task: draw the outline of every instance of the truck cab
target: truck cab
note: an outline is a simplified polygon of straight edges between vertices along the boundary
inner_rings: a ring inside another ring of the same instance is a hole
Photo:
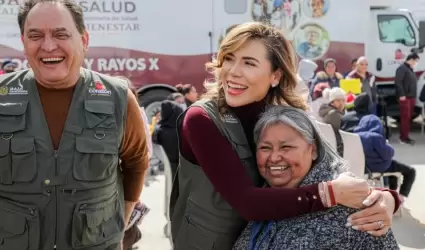
[[[378,94],[385,99],[387,106],[387,111],[389,116],[398,117],[399,112],[398,101],[395,95],[395,90],[394,79],[396,70],[405,60],[408,54],[416,50],[420,47],[420,39],[419,28],[410,12],[406,10],[397,10],[386,8],[371,8],[370,15],[370,21],[368,37],[365,46],[365,54],[369,62],[369,71],[376,76]],[[418,68],[422,70],[417,72],[418,78],[425,67],[425,63],[423,61]],[[420,108],[416,113],[420,114]]]

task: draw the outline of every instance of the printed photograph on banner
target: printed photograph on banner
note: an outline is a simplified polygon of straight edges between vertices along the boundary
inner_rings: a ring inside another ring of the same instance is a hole
[[[301,19],[301,0],[252,0],[252,17],[254,21],[259,21],[268,23],[275,27],[280,29],[284,32],[288,34],[295,29]]]
[[[320,18],[326,15],[329,9],[329,0],[304,0],[303,7],[303,9],[305,16],[313,18]]]
[[[296,48],[296,51],[299,56],[306,59],[318,59],[322,57],[326,53],[328,49],[330,44],[330,40],[328,32],[321,26],[316,23],[307,23],[302,26],[295,32],[293,41]]]

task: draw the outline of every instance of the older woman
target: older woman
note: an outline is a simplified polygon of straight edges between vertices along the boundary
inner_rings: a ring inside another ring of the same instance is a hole
[[[324,140],[313,123],[303,111],[295,108],[280,106],[274,106],[264,113],[254,128],[254,137],[257,144],[257,162],[260,174],[267,182],[267,186],[274,188],[297,188],[320,182],[328,182],[333,180],[340,174],[346,171],[346,164],[331,148]],[[270,249],[304,249],[383,249],[387,250],[399,249],[393,233],[389,231],[384,237],[375,237],[366,232],[359,231],[347,221],[347,217],[357,210],[339,205],[328,210],[277,221],[250,222],[235,245],[233,249],[237,250]],[[375,224],[377,228],[383,227],[383,222],[379,221]],[[322,197],[328,200],[334,197]]]

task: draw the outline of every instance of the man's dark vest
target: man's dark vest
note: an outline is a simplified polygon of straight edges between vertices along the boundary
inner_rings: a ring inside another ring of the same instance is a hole
[[[124,205],[122,179],[119,168],[119,148],[123,136],[127,106],[127,87],[118,80],[82,68],[80,78],[76,86],[58,150],[54,150],[48,127],[40,100],[33,72],[28,70],[6,75],[0,76],[0,249],[11,250],[52,250],[56,246],[57,250],[89,249],[94,250],[117,250],[121,248],[119,243],[122,238],[124,225],[123,221]]]
[[[188,250],[197,249],[208,250],[212,249],[223,250],[230,250],[242,231],[246,225],[246,221],[225,201],[219,193],[215,191],[213,186],[201,168],[201,167],[190,162],[180,155],[180,163],[177,175],[174,181],[170,202],[171,226],[173,241],[175,250]],[[231,144],[245,166],[248,174],[256,185],[261,186],[262,180],[257,169],[256,163],[247,140],[242,126],[237,118],[229,112],[221,116],[215,102],[211,101],[200,101],[193,104],[192,106],[202,107],[215,124],[222,134]],[[186,112],[178,118],[178,128],[179,140],[181,140],[181,129],[183,120]],[[222,157],[219,155],[215,155],[211,151],[211,157]]]

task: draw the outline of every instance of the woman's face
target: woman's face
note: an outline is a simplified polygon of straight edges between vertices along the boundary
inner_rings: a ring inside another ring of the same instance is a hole
[[[335,74],[336,70],[336,64],[332,62],[329,62],[326,66],[325,70],[328,75],[333,76]]]
[[[197,101],[198,97],[198,95],[197,91],[195,87],[191,87],[191,88],[190,92],[185,95],[185,98],[192,102],[193,102]]]
[[[287,125],[280,123],[266,128],[263,132],[257,146],[257,163],[260,173],[272,187],[284,188],[292,188],[297,187],[309,171],[312,165],[312,161],[316,158],[316,149],[315,145],[309,144],[299,132]]]
[[[272,67],[268,57],[268,53],[263,43],[257,40],[247,41],[247,43],[237,50],[224,56],[222,66],[219,73],[219,79],[224,88],[225,98],[228,105],[232,107],[237,107],[246,105],[264,99],[272,83],[278,83],[281,75],[280,71],[272,72]]]
[[[340,111],[343,111],[345,107],[346,102],[345,99],[339,99],[332,101],[331,105]]]

